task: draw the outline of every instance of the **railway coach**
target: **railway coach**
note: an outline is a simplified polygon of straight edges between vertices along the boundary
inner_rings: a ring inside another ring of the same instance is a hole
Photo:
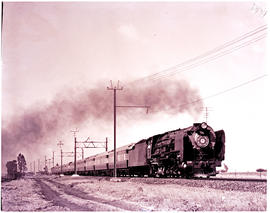
[[[225,133],[223,130],[215,131],[207,123],[195,123],[190,127],[182,129],[178,129],[153,136],[149,138],[116,149],[116,160],[117,176],[135,176],[133,175],[141,176],[147,175],[150,176],[163,177],[170,176],[176,177],[180,176],[185,177],[190,177],[196,174],[205,174],[208,176],[212,176],[216,175],[216,167],[220,166],[225,157]],[[83,175],[113,175],[114,159],[114,150],[102,153],[77,161],[77,173]],[[63,166],[63,174],[72,174],[74,171],[74,164],[71,162]],[[59,174],[59,168],[52,168],[52,173]]]

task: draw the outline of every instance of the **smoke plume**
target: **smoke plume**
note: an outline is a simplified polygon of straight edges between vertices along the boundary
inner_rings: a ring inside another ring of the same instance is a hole
[[[99,84],[95,89],[82,89],[70,90],[57,94],[53,101],[49,104],[45,105],[36,105],[28,110],[18,114],[7,123],[3,123],[2,132],[2,162],[7,158],[9,154],[13,153],[17,155],[22,148],[27,149],[32,149],[47,137],[56,135],[60,131],[71,126],[80,126],[89,119],[104,120],[104,124],[110,125],[113,119],[113,91],[107,89],[104,85]],[[149,118],[150,114],[163,113],[175,114],[182,113],[188,113],[194,116],[199,113],[202,103],[184,105],[200,98],[198,91],[190,87],[186,81],[164,81],[157,84],[134,85],[129,88],[128,86],[121,90],[117,90],[117,105],[150,105],[149,115],[146,117],[144,113],[139,113],[135,111],[127,114],[125,110],[118,110],[117,116],[131,116],[137,119]]]

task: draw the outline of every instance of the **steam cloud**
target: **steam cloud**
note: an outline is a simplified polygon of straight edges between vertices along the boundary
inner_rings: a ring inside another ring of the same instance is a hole
[[[99,85],[94,89],[79,89],[72,91],[67,91],[57,95],[51,103],[45,106],[37,106],[11,119],[11,121],[2,128],[2,162],[5,161],[9,154],[13,153],[17,155],[21,150],[22,146],[26,149],[33,149],[34,146],[38,147],[39,142],[44,140],[47,136],[54,136],[57,132],[70,126],[79,126],[89,119],[100,119],[109,125],[113,118],[113,92],[106,89],[103,84]],[[119,110],[117,113],[118,116],[129,116],[131,115],[137,119],[148,118],[151,114],[160,113],[178,114],[179,113],[190,113],[192,116],[198,114],[202,103],[198,102],[194,104],[184,105],[200,98],[198,91],[196,89],[192,89],[186,81],[164,81],[157,84],[136,85],[129,88],[127,87],[123,90],[117,92],[117,105],[151,105],[148,117],[144,115],[140,118],[136,116],[142,116],[143,113],[137,113],[133,109],[132,114],[128,113],[124,110]]]

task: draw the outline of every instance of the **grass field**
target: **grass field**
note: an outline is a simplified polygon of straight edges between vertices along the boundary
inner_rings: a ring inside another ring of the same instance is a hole
[[[80,191],[92,196],[112,202],[119,202],[128,205],[136,205],[140,209],[150,211],[266,211],[267,205],[266,183],[242,183],[235,181],[228,183],[228,181],[211,181],[201,180],[201,182],[193,180],[170,180],[152,179],[126,178],[119,182],[112,182],[110,177],[90,177],[82,176],[76,177],[66,176],[62,177],[54,176],[40,176],[40,178],[58,182],[75,191]],[[49,201],[44,200],[40,190],[33,179],[27,178],[2,183],[2,210],[7,211],[69,211],[68,208],[58,206]],[[64,193],[64,191],[59,190],[54,186],[51,190],[58,190],[59,196],[66,199],[70,202],[78,204],[75,198],[71,198]],[[238,176],[247,176],[247,174],[238,174]],[[234,174],[225,174],[228,176]]]

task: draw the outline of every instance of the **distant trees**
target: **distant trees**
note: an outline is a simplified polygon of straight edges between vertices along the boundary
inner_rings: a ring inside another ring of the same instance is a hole
[[[267,172],[267,170],[265,169],[260,168],[255,171],[260,173],[260,178],[261,176],[262,171],[263,172]]]
[[[257,172],[267,172],[267,170],[265,169],[260,168],[255,171]]]
[[[19,172],[23,174],[27,169],[26,165],[26,161],[24,155],[20,153],[17,158]]]
[[[11,161],[9,161],[6,163],[7,171],[8,175],[7,173],[7,177],[10,181],[10,179],[12,180],[16,179],[18,174],[17,171],[17,161],[15,160]]]
[[[9,161],[6,163],[7,171],[7,179],[12,180],[19,178],[24,175],[24,173],[27,169],[26,165],[26,161],[24,155],[20,153],[17,157],[17,161],[15,160]]]
[[[8,161],[6,164],[7,169],[7,173],[6,180],[12,180],[17,179],[23,176],[25,172],[26,170],[27,172],[26,161],[24,155],[20,153],[17,157],[17,162],[16,160]]]

